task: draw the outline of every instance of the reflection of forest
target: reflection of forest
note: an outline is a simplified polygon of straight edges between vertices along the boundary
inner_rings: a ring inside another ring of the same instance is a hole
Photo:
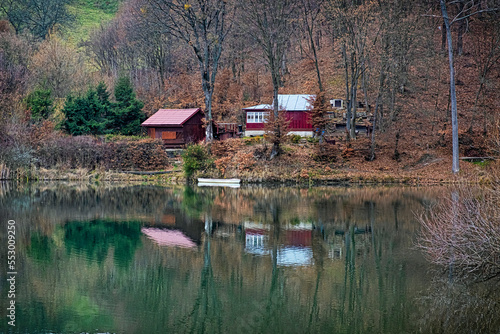
[[[421,324],[417,321],[426,310],[417,300],[428,284],[427,265],[419,253],[413,249],[413,238],[418,228],[413,215],[437,198],[442,189],[384,188],[278,188],[169,188],[145,186],[68,186],[57,184],[22,188],[4,188],[0,196],[0,216],[18,221],[20,236],[19,252],[21,292],[17,300],[25,306],[19,317],[28,332],[43,328],[59,331],[102,331],[135,333],[194,332],[378,332],[389,333],[416,332]],[[145,228],[179,232],[195,242],[196,248],[163,247],[141,232]]]

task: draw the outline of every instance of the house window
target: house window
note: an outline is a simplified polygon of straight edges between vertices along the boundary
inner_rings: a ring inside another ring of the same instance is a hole
[[[268,117],[269,117],[269,112],[247,112],[247,123],[264,123],[266,122]]]
[[[177,135],[178,134],[174,131],[163,131],[162,134],[162,139],[167,140],[171,140],[176,139]]]
[[[247,112],[247,123],[254,123],[254,121],[255,113],[253,112]]]
[[[258,121],[259,123],[263,123],[264,119],[263,118],[263,114],[264,113],[260,112],[258,114]]]
[[[341,99],[335,99],[330,101],[332,106],[332,107],[342,109],[343,107],[343,100]]]

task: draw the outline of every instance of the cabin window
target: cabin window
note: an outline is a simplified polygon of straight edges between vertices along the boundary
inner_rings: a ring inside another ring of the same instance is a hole
[[[331,100],[331,103],[332,107],[342,109],[343,107],[343,100],[341,99],[333,99],[335,100]]]
[[[177,135],[178,134],[174,131],[163,131],[162,134],[162,139],[167,140],[169,140],[176,139]]]
[[[265,123],[267,120],[269,116],[269,112],[247,112],[247,123]]]
[[[254,121],[255,113],[253,112],[247,112],[247,123],[254,123]]]

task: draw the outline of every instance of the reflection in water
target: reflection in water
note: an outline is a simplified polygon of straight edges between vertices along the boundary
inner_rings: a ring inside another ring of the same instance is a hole
[[[93,221],[75,222],[69,222],[64,225],[64,244],[69,255],[73,251],[84,254],[89,261],[94,261],[100,264],[107,258],[110,246],[114,248],[113,255],[114,260],[118,265],[126,267],[131,262],[137,248],[140,243],[140,233],[141,235],[140,223],[136,222],[119,222],[104,220],[91,220]]]
[[[159,245],[162,246],[178,247],[189,248],[196,247],[196,244],[183,233],[180,231],[166,229],[152,228],[142,228],[141,232]]]
[[[440,288],[429,292],[430,278],[426,273],[428,266],[412,244],[419,227],[412,216],[440,196],[444,189],[374,188],[306,188],[169,188],[145,186],[104,186],[49,184],[21,188],[12,185],[0,187],[0,215],[2,220],[15,219],[18,227],[17,244],[18,264],[17,329],[22,332],[79,332],[153,333],[178,332],[238,333],[243,332],[280,333],[367,333],[440,332],[439,328],[457,329],[443,325],[449,318],[439,318]],[[477,303],[470,310],[491,315],[498,305],[488,300],[489,294],[473,294]],[[495,332],[499,325],[491,320],[479,328],[482,332]],[[6,322],[1,322],[0,332],[7,332]],[[5,244],[6,234],[0,234],[0,241]],[[468,322],[468,332],[474,332],[472,324]],[[468,297],[465,291],[454,292]],[[5,320],[5,307],[1,314]]]

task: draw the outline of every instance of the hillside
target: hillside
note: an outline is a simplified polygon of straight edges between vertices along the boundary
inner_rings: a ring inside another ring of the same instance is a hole
[[[77,0],[70,5],[69,6],[69,10],[71,14],[75,15],[75,21],[72,26],[65,29],[65,36],[70,43],[75,46],[82,41],[87,40],[91,32],[107,22],[111,21],[115,16],[118,10],[119,5],[122,1],[118,0],[97,1],[89,0]]]
[[[307,0],[302,7],[293,2],[289,6],[296,6],[291,18],[279,24],[290,24],[278,69],[280,94],[316,94],[319,90],[319,71],[326,99],[355,99],[370,106],[368,118],[357,122],[373,122],[376,113],[375,138],[375,159],[370,162],[372,138],[362,134],[347,141],[344,131],[331,133],[337,137],[336,144],[328,149],[329,159],[317,159],[318,146],[314,142],[300,143],[283,142],[286,154],[274,161],[269,162],[265,144],[254,144],[238,153],[254,156],[256,172],[286,165],[295,165],[286,172],[288,176],[322,173],[322,169],[341,170],[343,175],[362,174],[439,179],[450,170],[451,142],[449,87],[449,67],[439,10],[435,4],[424,2],[417,6],[411,1],[386,0],[378,2],[364,1],[348,4],[332,1],[322,2],[323,7],[315,7],[316,1]],[[12,161],[18,147],[26,147],[26,157],[55,138],[66,135],[67,129],[61,128],[64,106],[69,96],[83,95],[102,81],[111,94],[119,77],[129,77],[134,87],[134,94],[144,102],[144,111],[148,116],[160,108],[181,108],[204,107],[206,93],[202,89],[200,67],[192,39],[187,43],[181,33],[168,33],[171,21],[164,8],[142,0],[96,2],[89,0],[76,0],[69,5],[69,12],[76,16],[76,21],[63,29],[62,36],[53,35],[43,40],[35,40],[14,29],[16,25],[3,21],[0,27],[1,76],[9,80],[2,80],[0,106],[2,114],[0,138],[6,145],[0,155],[4,161]],[[467,17],[467,30],[459,22],[452,25],[458,104],[461,157],[480,157],[498,155],[498,131],[500,104],[497,94],[500,89],[500,29],[498,13],[485,8],[483,14]],[[271,102],[273,94],[272,73],[266,54],[246,16],[253,8],[241,9],[237,0],[221,2],[228,6],[227,19],[231,28],[224,37],[216,75],[207,75],[216,79],[205,87],[213,88],[212,111],[215,121],[246,123],[242,107]],[[28,96],[43,96],[49,91],[45,101],[37,100],[44,119],[37,118]],[[179,5],[177,15],[190,15],[202,9],[192,5],[184,7]],[[475,174],[475,164],[463,163],[465,174]],[[237,165],[227,167],[228,173],[241,173]],[[450,14],[461,14],[450,4]],[[212,64],[205,68],[210,72],[216,68]],[[19,166],[32,160],[22,158]],[[107,130],[99,135],[114,135]],[[264,3],[272,8],[275,1]]]

